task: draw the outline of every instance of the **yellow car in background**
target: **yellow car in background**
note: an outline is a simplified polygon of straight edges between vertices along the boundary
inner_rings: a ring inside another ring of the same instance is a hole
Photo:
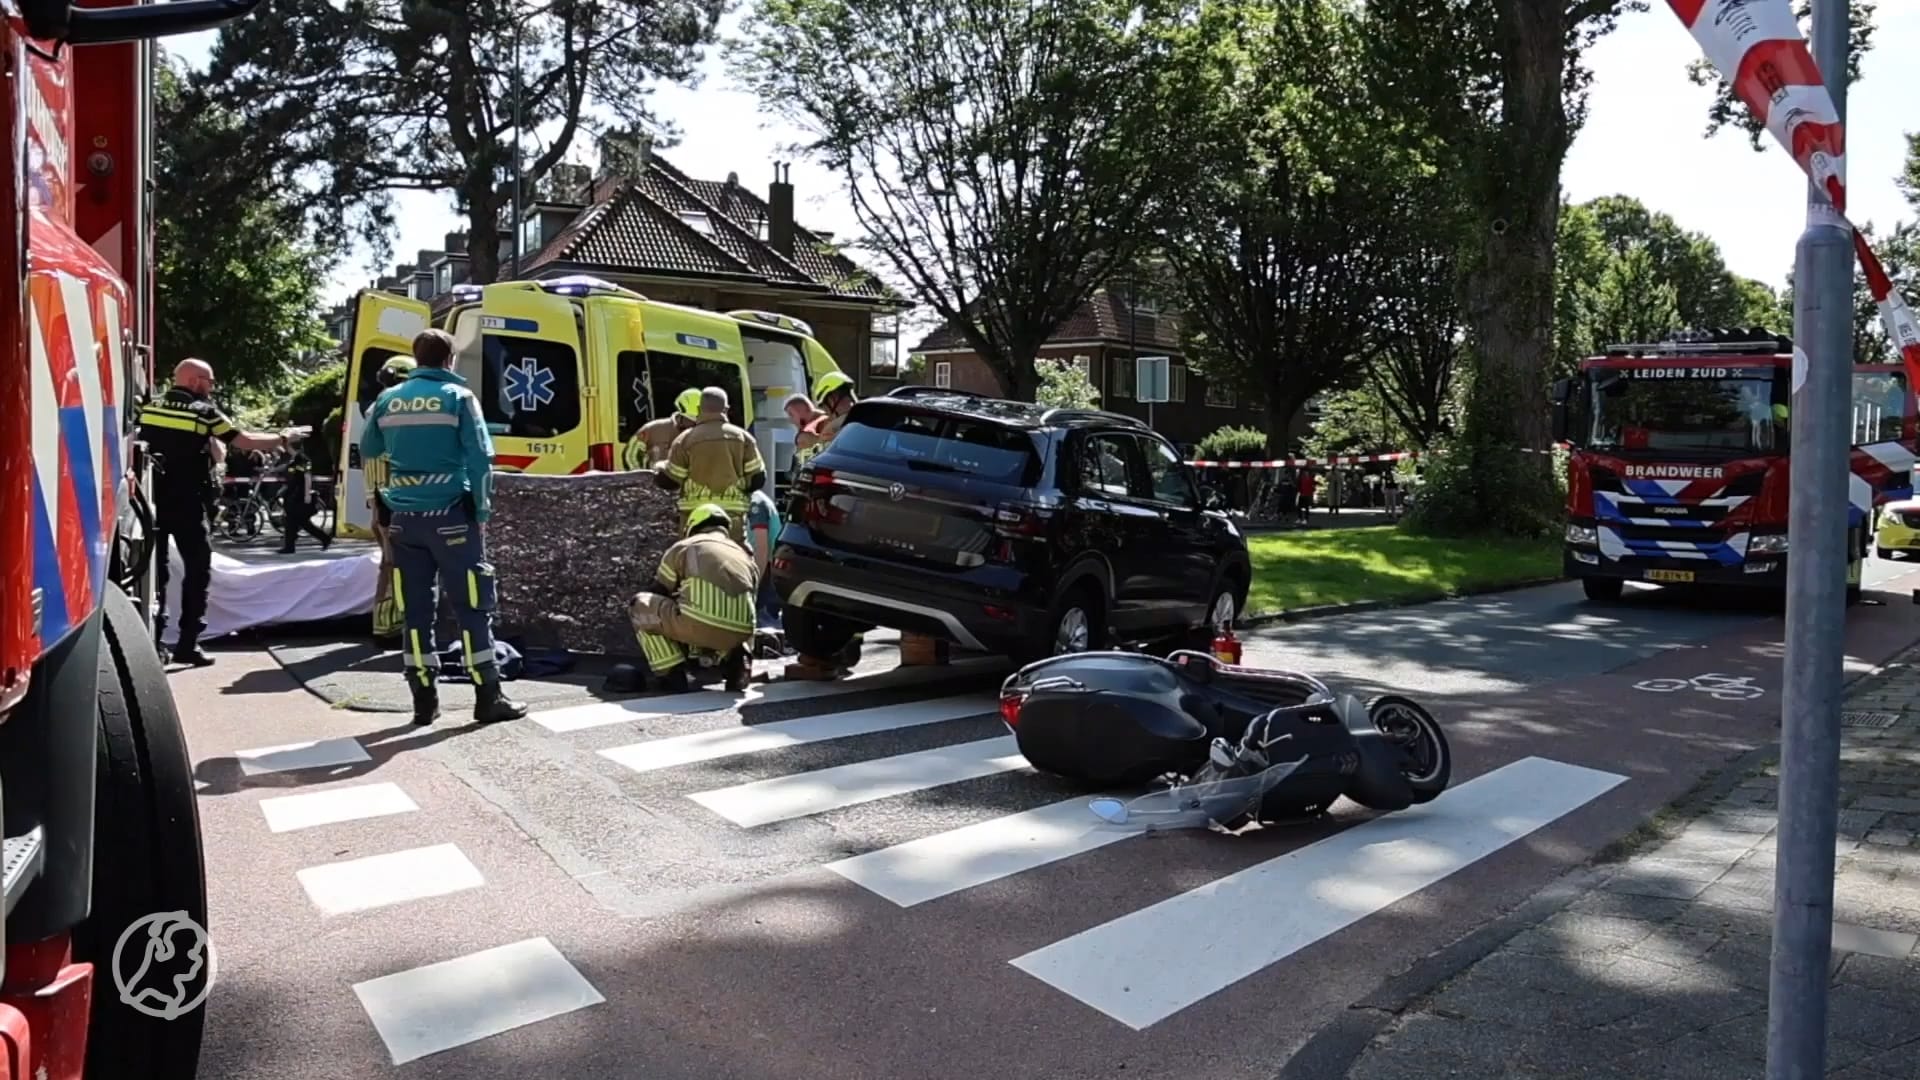
[[[1920,498],[1912,498],[1889,503],[1880,508],[1880,518],[1875,536],[1876,553],[1880,559],[1892,559],[1897,552],[1920,553]]]

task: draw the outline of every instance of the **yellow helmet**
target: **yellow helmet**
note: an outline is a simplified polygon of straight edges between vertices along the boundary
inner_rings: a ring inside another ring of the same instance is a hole
[[[823,403],[827,397],[839,390],[845,389],[850,391],[853,385],[853,380],[838,370],[825,373],[816,380],[812,388],[812,396],[816,403]]]
[[[725,528],[730,527],[731,522],[728,513],[717,504],[709,503],[698,506],[689,513],[685,531],[689,535],[704,526],[715,525]]]
[[[675,410],[680,414],[692,419],[697,419],[701,400],[701,392],[696,388],[689,388],[680,393],[675,400]]]

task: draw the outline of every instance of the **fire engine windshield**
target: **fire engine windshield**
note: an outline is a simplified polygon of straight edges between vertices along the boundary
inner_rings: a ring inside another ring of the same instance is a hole
[[[1789,431],[1788,390],[1773,368],[1638,367],[1596,371],[1592,379],[1590,447],[1598,450],[1728,453],[1786,451]]]

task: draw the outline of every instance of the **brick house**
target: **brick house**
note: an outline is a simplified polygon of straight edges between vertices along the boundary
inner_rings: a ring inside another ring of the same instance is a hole
[[[720,311],[747,309],[775,311],[804,320],[864,394],[883,394],[899,383],[906,355],[899,338],[899,315],[911,305],[876,277],[831,247],[832,234],[807,230],[794,219],[794,188],[782,179],[772,183],[765,198],[742,186],[734,174],[723,181],[693,179],[656,154],[644,151],[623,159],[639,162],[621,172],[593,177],[582,169],[570,191],[552,190],[522,208],[520,272],[513,273],[514,238],[510,218],[500,232],[501,278],[541,279],[583,274],[611,281],[655,300]],[[453,288],[469,280],[465,234],[448,234],[445,252],[424,252],[372,286],[429,301],[437,320],[453,303]],[[329,313],[328,321],[342,341],[351,322],[350,303]]]
[[[1130,307],[1123,287],[1116,293],[1102,288],[1054,333],[1039,353],[1040,358],[1071,361],[1085,370],[1101,395],[1101,408],[1147,420],[1150,407],[1135,400],[1135,356],[1169,356],[1169,401],[1151,405],[1153,428],[1179,445],[1191,446],[1222,426],[1244,426],[1266,431],[1265,407],[1240,400],[1231,387],[1213,385],[1201,375],[1189,371],[1185,362],[1178,316],[1144,294]],[[943,324],[911,351],[924,359],[924,368],[915,373],[914,381],[997,396],[1004,392],[992,371],[953,329]]]

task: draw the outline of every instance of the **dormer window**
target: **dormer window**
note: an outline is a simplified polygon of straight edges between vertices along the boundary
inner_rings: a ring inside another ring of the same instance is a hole
[[[700,211],[682,211],[679,215],[681,221],[691,228],[707,236],[712,236],[716,233],[710,217],[707,213]]]

